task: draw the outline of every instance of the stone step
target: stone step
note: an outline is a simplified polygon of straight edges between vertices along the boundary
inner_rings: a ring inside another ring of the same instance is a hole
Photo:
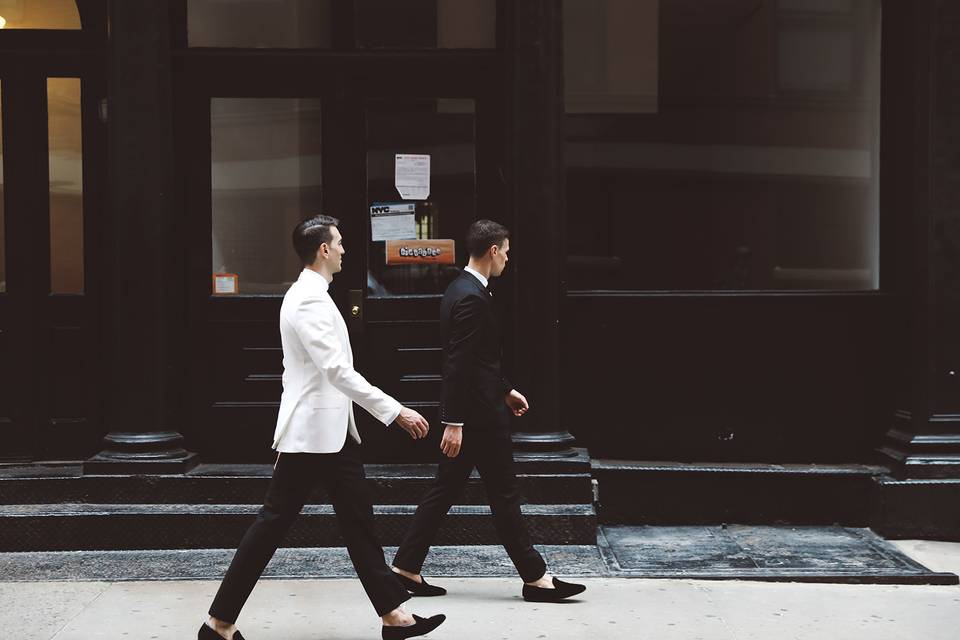
[[[598,484],[598,514],[602,524],[668,525],[757,524],[840,525],[850,527],[865,527],[871,524],[871,502],[876,479],[890,472],[885,466],[859,464],[793,464],[693,463],[594,459],[591,464],[593,476]]]
[[[929,479],[925,478],[899,479],[888,476],[882,476],[874,479],[875,488],[871,505],[873,514],[871,527],[883,535],[892,538],[909,538],[960,541],[960,479]]]
[[[249,504],[261,502],[267,492],[271,470],[270,466],[252,465],[246,469],[219,470],[208,475],[154,476],[95,476],[0,479],[0,504],[64,503],[135,504],[161,503]],[[590,473],[519,475],[520,488],[527,504],[588,504],[592,502],[592,487]],[[368,469],[367,473],[373,502],[379,504],[416,504],[433,482],[435,469],[424,468],[408,474],[382,473],[377,469]],[[462,504],[488,504],[482,479],[474,472],[459,500]],[[309,500],[313,503],[329,502],[325,490],[318,487]]]
[[[0,552],[37,551],[234,548],[253,520],[260,504],[24,504],[0,506]],[[570,504],[529,504],[522,507],[534,544],[579,545],[596,543],[597,517],[592,505]],[[478,545],[499,543],[489,508],[483,505],[456,505],[451,509],[434,542],[439,545]],[[343,546],[335,516],[329,504],[311,504],[306,506],[284,541],[284,547],[322,547]],[[399,545],[410,524],[416,505],[375,505],[375,530],[383,546]]]

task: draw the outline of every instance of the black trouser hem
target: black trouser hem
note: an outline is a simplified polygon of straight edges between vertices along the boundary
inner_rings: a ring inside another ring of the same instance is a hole
[[[407,592],[404,598],[403,596],[397,603],[382,611],[375,607],[376,612],[378,616],[382,617],[387,614],[401,606],[402,604],[411,599],[411,595]]]

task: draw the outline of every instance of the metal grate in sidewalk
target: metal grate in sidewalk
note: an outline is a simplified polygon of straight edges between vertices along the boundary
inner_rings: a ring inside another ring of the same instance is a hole
[[[644,578],[729,579],[799,582],[905,584],[958,584],[958,578],[955,574],[934,572],[908,557],[894,546],[868,529],[812,526],[603,526],[598,533],[598,546],[613,575]]]

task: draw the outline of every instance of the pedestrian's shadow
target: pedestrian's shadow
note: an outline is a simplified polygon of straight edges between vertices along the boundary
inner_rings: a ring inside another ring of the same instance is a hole
[[[508,593],[503,593],[502,590],[490,590],[489,592],[483,591],[473,591],[468,595],[464,595],[459,598],[450,598],[459,600],[468,601],[472,605],[479,605],[482,603],[491,602],[516,605],[516,609],[535,607],[542,605],[546,605],[550,606],[572,604],[585,602],[585,600],[577,598],[569,598],[561,601],[548,603],[526,602],[520,595]]]

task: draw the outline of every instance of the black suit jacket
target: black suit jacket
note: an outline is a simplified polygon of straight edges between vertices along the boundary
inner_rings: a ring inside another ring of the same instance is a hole
[[[503,398],[513,387],[501,374],[501,337],[492,297],[475,276],[463,271],[446,289],[441,306],[441,328],[443,349],[441,422],[464,423],[465,428],[498,429],[509,429],[509,411]]]

